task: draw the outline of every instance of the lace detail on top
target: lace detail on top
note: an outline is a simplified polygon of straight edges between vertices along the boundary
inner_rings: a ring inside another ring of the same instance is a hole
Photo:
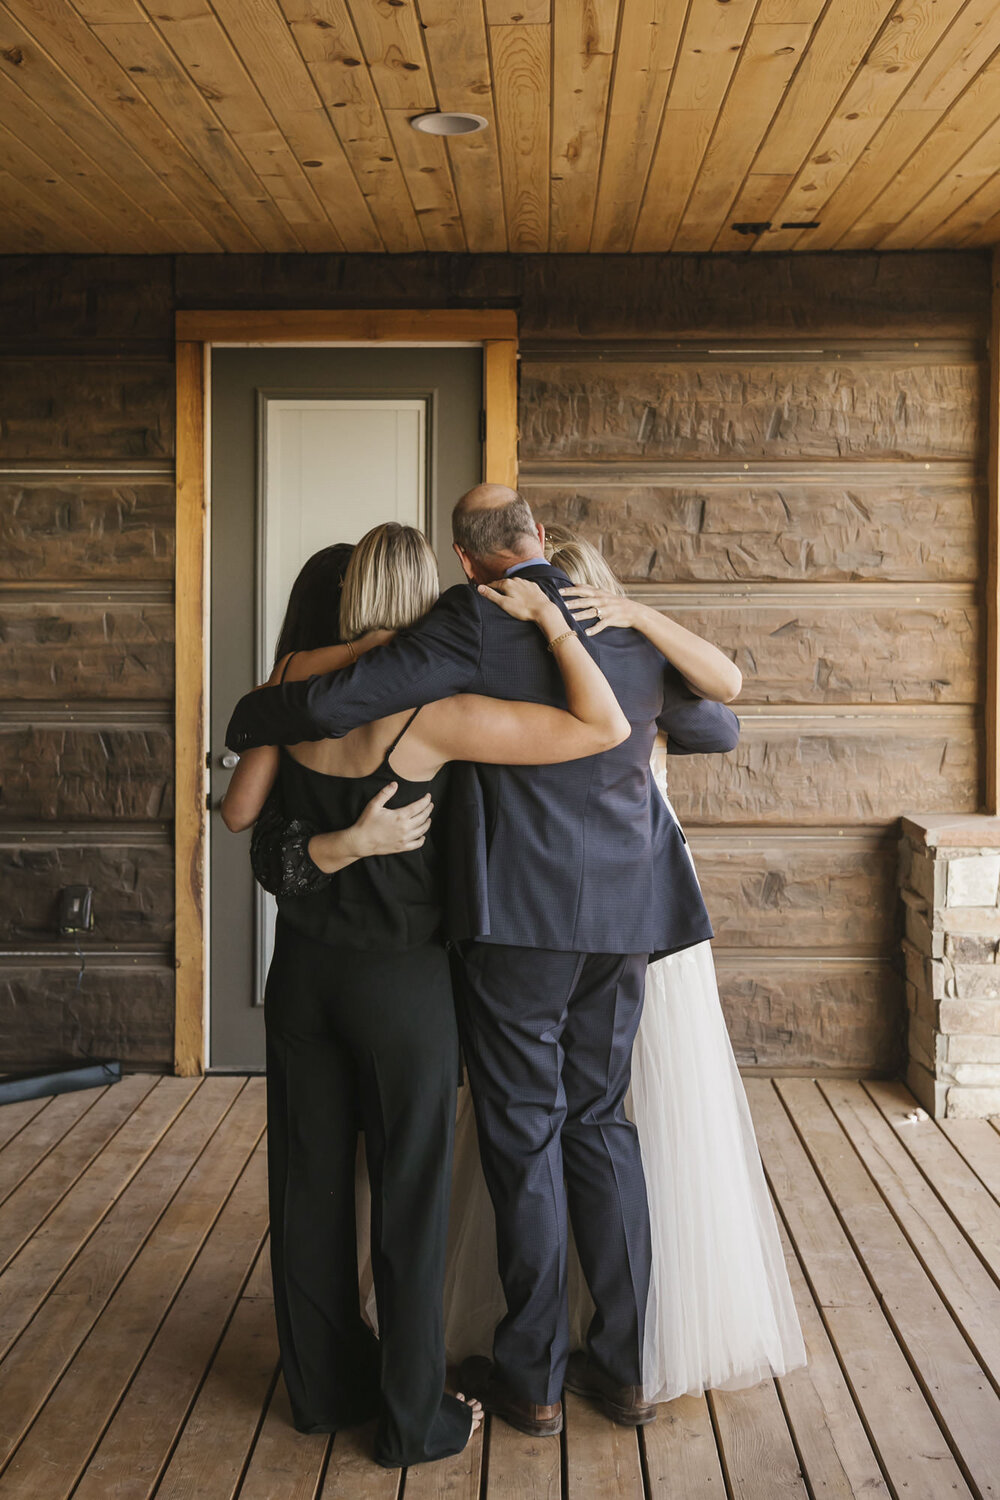
[[[285,898],[310,894],[324,890],[332,883],[333,875],[320,870],[308,853],[309,840],[320,830],[302,818],[286,819],[280,794],[272,788],[252,832],[250,857],[254,875],[259,884],[272,895]]]

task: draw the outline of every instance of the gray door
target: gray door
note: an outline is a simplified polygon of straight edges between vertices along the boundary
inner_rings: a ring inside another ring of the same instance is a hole
[[[249,834],[229,834],[217,809],[231,772],[223,763],[225,726],[235,700],[269,673],[288,589],[304,559],[323,545],[355,541],[380,520],[398,519],[425,528],[439,557],[443,587],[462,578],[450,548],[450,509],[456,497],[481,479],[482,351],[477,348],[220,349],[212,352],[211,738],[209,1067],[256,1071],[264,1066],[262,987],[273,928],[273,904],[256,891],[249,867]]]

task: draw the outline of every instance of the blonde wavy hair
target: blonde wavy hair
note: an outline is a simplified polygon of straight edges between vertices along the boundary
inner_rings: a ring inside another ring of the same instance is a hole
[[[372,528],[355,547],[345,573],[340,609],[340,628],[344,641],[351,641],[374,629],[394,630],[410,625],[430,610],[440,593],[436,558],[423,533],[412,527],[389,521]]]
[[[626,591],[600,552],[589,542],[564,526],[554,525],[545,530],[544,552],[547,560],[566,574],[574,585],[588,586],[622,596]]]

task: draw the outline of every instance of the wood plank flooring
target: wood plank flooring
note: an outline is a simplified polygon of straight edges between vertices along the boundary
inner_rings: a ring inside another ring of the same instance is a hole
[[[0,1110],[0,1500],[404,1500],[668,1500],[1000,1500],[1000,1122],[930,1122],[901,1084],[836,1079],[750,1078],[748,1090],[808,1348],[809,1367],[745,1391],[687,1397],[662,1407],[657,1422],[638,1435],[613,1426],[579,1398],[568,1397],[563,1438],[532,1440],[493,1420],[464,1454],[400,1475],[374,1466],[366,1429],[329,1439],[295,1434],[280,1376],[268,1274],[263,1080],[221,1077],[193,1080],[132,1076],[111,1088]]]

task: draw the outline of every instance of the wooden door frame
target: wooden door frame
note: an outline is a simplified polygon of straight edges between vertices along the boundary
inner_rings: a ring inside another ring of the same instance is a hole
[[[517,314],[509,309],[459,310],[184,311],[176,313],[176,435],[175,700],[175,1074],[189,1076],[204,1073],[207,1036],[207,876],[209,545],[210,501],[210,361],[212,345],[247,346],[352,345],[483,346],[483,400],[485,419],[483,478],[488,481],[517,486]]]

